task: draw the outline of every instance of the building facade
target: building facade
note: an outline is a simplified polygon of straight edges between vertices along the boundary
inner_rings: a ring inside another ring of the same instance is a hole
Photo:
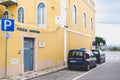
[[[19,74],[23,74],[30,71],[34,71],[43,70],[47,68],[55,67],[65,65],[67,61],[67,54],[70,49],[75,49],[84,48],[91,49],[95,47],[91,45],[94,40],[95,30],[95,23],[94,25],[95,19],[95,14],[94,7],[95,5],[92,0],[29,0],[0,0],[0,19],[5,18],[15,19],[15,31],[13,32],[8,32],[8,34],[12,35],[12,37],[8,39],[8,43],[7,64],[7,76],[14,76]],[[0,31],[0,44],[1,42],[0,49],[0,78],[4,77],[5,75],[6,49],[6,40],[3,35],[7,32]]]

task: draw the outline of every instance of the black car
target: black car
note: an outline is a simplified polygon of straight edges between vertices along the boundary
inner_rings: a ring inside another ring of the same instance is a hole
[[[103,62],[105,62],[105,54],[100,50],[91,50],[95,55],[97,59],[97,63],[99,63],[99,64]]]
[[[75,49],[73,50],[69,50],[68,59],[68,69],[79,68],[83,68],[87,70],[88,70],[92,67],[96,67],[96,58],[94,54],[93,55],[92,51],[84,49]]]

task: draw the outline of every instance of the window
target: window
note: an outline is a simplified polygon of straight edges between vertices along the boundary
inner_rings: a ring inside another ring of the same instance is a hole
[[[91,17],[90,19],[90,29],[92,32],[93,28],[93,22]]]
[[[84,12],[83,17],[83,27],[86,28],[86,14]]]
[[[40,3],[37,8],[37,26],[41,26],[45,25],[45,17],[46,19],[45,14],[45,4],[44,3]]]
[[[100,54],[99,53],[99,51],[97,50],[93,50],[93,53],[96,55]]]
[[[18,22],[23,23],[24,23],[24,10],[21,6],[18,10]]]
[[[4,14],[4,18],[9,18],[9,14],[8,11],[5,11]]]
[[[76,24],[77,22],[77,13],[76,6],[74,4],[72,12],[73,20],[73,24]]]
[[[69,54],[70,59],[71,58],[75,57],[76,58],[81,58],[83,55],[84,54],[80,51],[70,51]]]

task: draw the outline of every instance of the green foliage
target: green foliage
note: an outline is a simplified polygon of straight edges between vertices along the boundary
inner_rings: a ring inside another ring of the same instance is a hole
[[[120,51],[120,48],[118,47],[113,47],[112,46],[111,51]]]
[[[106,45],[106,41],[101,37],[96,37],[95,40],[98,46],[100,46],[100,43],[103,43],[103,45]]]
[[[99,48],[101,49],[101,46],[104,45],[102,46],[106,45],[106,41],[101,37],[97,37],[95,38],[96,44],[96,49]],[[102,42],[102,45],[99,45],[101,44]]]

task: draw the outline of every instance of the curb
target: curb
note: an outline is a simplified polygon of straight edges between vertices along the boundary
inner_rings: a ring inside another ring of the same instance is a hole
[[[52,73],[63,70],[67,68],[67,66],[60,66],[62,67],[57,67],[48,69],[43,71],[37,71],[29,73],[24,74],[20,76],[17,76],[9,78],[8,80],[25,80],[34,79],[36,77],[42,76]],[[4,78],[4,80],[5,80],[5,79]]]

